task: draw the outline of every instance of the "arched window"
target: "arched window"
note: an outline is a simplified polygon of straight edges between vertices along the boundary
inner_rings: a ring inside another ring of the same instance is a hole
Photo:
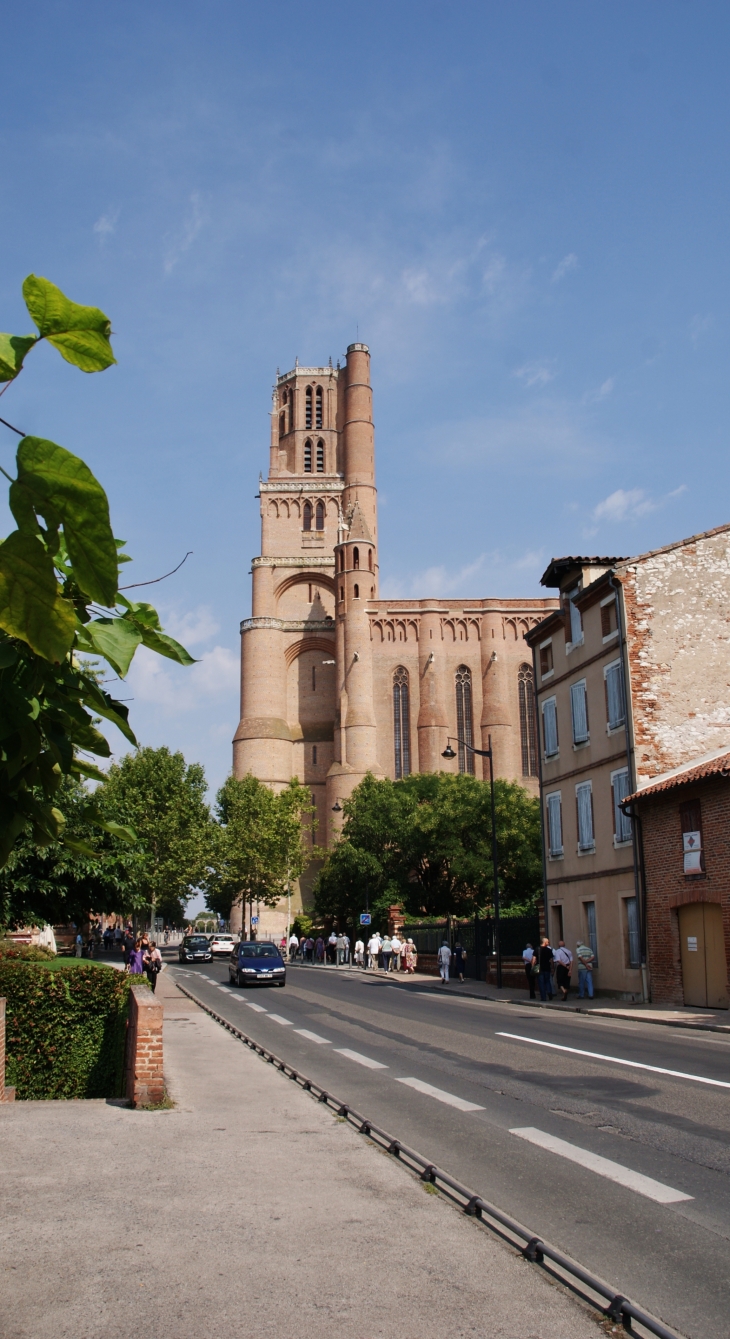
[[[344,587],[340,586],[340,601],[344,601]]]
[[[524,662],[518,669],[518,684],[522,769],[523,776],[538,776],[533,673],[532,666]]]
[[[279,416],[279,436],[282,438],[286,431],[285,422],[285,413],[286,412],[282,411]]]
[[[323,531],[325,526],[325,509],[324,504],[321,500],[316,503],[316,531]]]
[[[464,745],[473,746],[472,693],[472,683],[471,672],[466,665],[459,665],[456,674],[456,699],[457,719],[458,759],[459,773],[465,773],[474,774],[474,756]]]
[[[323,426],[323,390],[321,386],[318,386],[316,392],[316,427],[320,430]]]
[[[303,531],[311,531],[312,527],[312,507],[310,502],[306,500],[303,510]]]
[[[353,551],[353,566],[355,570],[359,570],[360,565],[359,556],[359,548],[355,547]]]
[[[324,472],[324,442],[320,439],[317,444],[316,457],[316,468],[317,472]],[[316,425],[321,427],[321,424]]]
[[[283,394],[282,401],[284,405],[286,405],[288,401],[288,394],[286,388],[283,392]]]
[[[359,599],[359,585],[356,584],[354,587],[354,597],[355,599]]]
[[[305,441],[304,450],[304,472],[308,473],[312,473],[312,443],[309,439]]]
[[[410,774],[410,727],[409,704],[409,680],[408,671],[401,666],[395,670],[393,678],[394,747],[395,753],[395,778],[400,779]]]
[[[310,430],[313,426],[313,397],[312,386],[306,388],[305,413],[305,427]]]
[[[371,573],[373,569],[373,557],[372,550],[368,550],[368,566]]]

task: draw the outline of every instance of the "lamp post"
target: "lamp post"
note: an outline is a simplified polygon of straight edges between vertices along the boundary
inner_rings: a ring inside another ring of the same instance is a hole
[[[490,734],[488,738],[489,746],[487,750],[480,750],[475,748],[460,739],[456,741],[471,753],[480,756],[487,757],[489,761],[492,838],[493,888],[495,945],[495,951],[497,962],[497,986],[500,990],[502,986],[502,968],[500,944],[499,896],[498,867],[494,789],[493,754]],[[451,737],[449,737],[446,748],[442,753],[442,757],[451,760],[457,756],[455,752],[451,747]]]

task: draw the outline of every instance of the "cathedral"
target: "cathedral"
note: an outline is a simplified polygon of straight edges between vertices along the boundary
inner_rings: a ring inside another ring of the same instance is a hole
[[[233,742],[234,775],[252,774],[277,789],[296,776],[310,789],[317,820],[317,843],[330,845],[340,827],[342,804],[367,773],[397,779],[414,772],[457,770],[488,778],[488,762],[465,747],[486,748],[491,735],[496,776],[514,780],[538,795],[532,657],[522,637],[558,605],[554,599],[381,599],[370,356],[366,344],[349,345],[344,367],[300,367],[277,377],[273,395],[268,479],[260,481],[261,553],[252,559],[252,614],[241,622],[241,718]],[[272,911],[260,907],[259,937],[280,936],[286,925],[287,907]],[[313,869],[292,895],[292,914],[308,904]],[[453,761],[442,757],[451,740]]]

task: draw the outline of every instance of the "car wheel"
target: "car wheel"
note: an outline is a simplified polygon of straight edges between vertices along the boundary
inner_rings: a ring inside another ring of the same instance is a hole
[[[241,988],[243,984],[242,974],[239,972],[237,972],[236,977],[236,985]]]

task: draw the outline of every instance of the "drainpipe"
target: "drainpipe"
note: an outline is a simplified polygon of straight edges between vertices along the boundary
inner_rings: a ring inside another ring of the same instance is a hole
[[[547,854],[545,823],[545,809],[543,791],[542,762],[542,751],[538,694],[537,659],[537,647],[534,643],[532,649],[533,671],[533,698],[535,714],[536,746],[539,788],[543,890],[544,926],[544,934],[549,937],[549,906],[547,876]]]
[[[646,886],[644,873],[643,840],[641,821],[631,805],[626,808],[620,803],[622,810],[632,821],[632,850],[634,883],[636,902],[639,913],[640,962],[642,1001],[647,1003],[650,999],[647,970],[646,903]],[[629,710],[629,670],[627,645],[620,596],[620,583],[616,583],[614,576],[611,572],[608,579],[614,594],[622,664],[622,686],[625,726],[627,768],[631,794],[636,790],[636,778],[632,740],[633,720]]]

